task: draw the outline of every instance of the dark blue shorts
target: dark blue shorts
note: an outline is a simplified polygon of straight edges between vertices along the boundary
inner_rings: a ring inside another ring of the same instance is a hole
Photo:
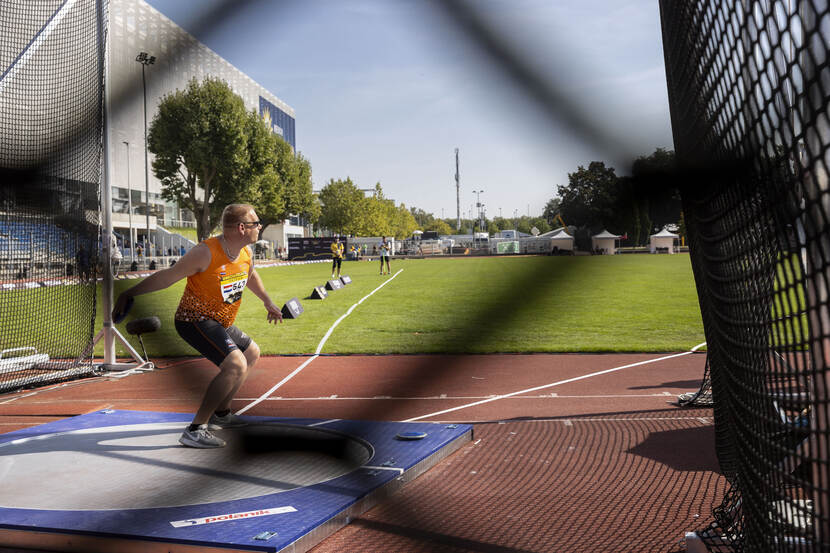
[[[210,319],[202,321],[194,322],[175,320],[175,327],[180,336],[192,347],[218,367],[233,350],[238,349],[243,352],[251,345],[252,339],[235,326],[225,327],[215,320]]]

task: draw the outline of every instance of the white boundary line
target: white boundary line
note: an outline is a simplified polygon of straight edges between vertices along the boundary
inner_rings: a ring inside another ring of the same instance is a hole
[[[561,422],[567,426],[573,426],[574,423],[583,422],[620,422],[624,423],[631,422],[670,421],[696,421],[707,425],[711,424],[713,417],[700,417],[696,416],[680,417],[650,417],[628,418],[603,417],[579,418],[579,415],[571,415],[570,418],[551,418],[529,419],[501,420],[495,421],[495,424],[532,423],[538,423]],[[434,422],[441,424],[472,424],[481,423],[494,424],[493,420],[443,420]]]
[[[514,392],[459,406],[428,414],[408,419],[400,422],[412,422],[479,405],[506,398],[537,391],[593,377],[611,373],[624,369],[689,355],[704,344],[700,344],[693,349],[689,351],[626,365],[592,373],[556,382],[527,389]]]
[[[402,475],[405,472],[403,468],[391,467],[379,466],[365,465],[359,468],[363,469],[372,470],[382,470],[393,471],[397,472]]]
[[[331,396],[316,397],[312,396],[296,397],[268,397],[265,401],[329,401],[333,402],[348,401],[358,401],[362,402],[377,401],[449,401],[490,399],[496,397],[495,393],[481,396],[380,396],[367,397]],[[641,398],[660,399],[675,398],[676,394],[667,392],[652,394],[618,394],[596,395],[560,395],[556,394],[524,395],[515,399],[539,400],[543,399],[552,400],[585,399],[626,398]],[[252,401],[256,398],[236,398],[240,401]]]
[[[258,398],[236,412],[236,414],[242,414],[266,399],[275,391],[299,373],[303,369],[319,356],[325,343],[335,329],[345,317],[352,313],[355,308],[399,275],[404,269],[399,269],[395,274],[385,281],[372,291],[350,307],[345,314],[338,318],[328,330],[316,348],[315,354],[304,362],[287,376]]]
[[[307,426],[311,427],[325,425],[336,422],[340,421],[342,419],[329,419],[331,420],[327,420],[314,423],[313,423]]]

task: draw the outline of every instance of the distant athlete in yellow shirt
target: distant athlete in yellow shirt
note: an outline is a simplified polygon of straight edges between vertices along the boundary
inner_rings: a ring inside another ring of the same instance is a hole
[[[331,246],[332,257],[333,261],[331,279],[340,278],[342,261],[344,253],[344,244],[340,240],[339,236],[336,236],[334,241]]]
[[[191,249],[172,267],[154,273],[138,284],[120,294],[113,309],[113,318],[118,319],[128,308],[128,302],[132,297],[164,289],[186,277],[187,283],[175,317],[175,327],[182,339],[219,367],[219,373],[208,386],[200,406],[191,423],[179,440],[183,446],[199,448],[217,448],[226,445],[225,441],[213,434],[212,430],[242,426],[248,423],[230,412],[231,401],[259,357],[260,349],[253,340],[233,324],[240,306],[243,290],[247,287],[262,301],[267,312],[267,322],[282,322],[281,310],[269,297],[255,268],[249,245],[257,241],[261,226],[253,207],[247,204],[230,204],[224,210],[222,216],[223,231],[220,236],[209,238]]]

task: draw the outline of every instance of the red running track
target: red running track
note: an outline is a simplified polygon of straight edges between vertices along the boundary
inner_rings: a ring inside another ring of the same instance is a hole
[[[474,441],[316,547],[314,553],[379,551],[516,552],[680,552],[684,532],[704,527],[726,486],[714,456],[712,409],[686,409],[675,406],[676,395],[696,389],[703,372],[705,354],[690,354],[668,358],[669,354],[542,354],[534,355],[474,355],[269,357],[261,359],[238,394],[233,408],[251,415],[378,420],[420,420],[474,423]],[[159,361],[161,370],[119,378],[103,377],[0,396],[0,431],[5,432],[103,408],[193,412],[216,369],[202,358]],[[309,363],[268,397],[262,396],[305,362]],[[584,376],[637,363],[641,364],[593,376]]]

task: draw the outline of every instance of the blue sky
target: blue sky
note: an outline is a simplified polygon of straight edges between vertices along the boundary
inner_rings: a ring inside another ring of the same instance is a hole
[[[476,47],[428,0],[261,0],[243,4],[243,8],[196,37],[295,109],[297,149],[311,161],[315,190],[333,178],[350,177],[363,189],[380,182],[387,197],[444,217],[456,217],[454,149],[460,150],[462,216],[467,217],[479,191],[488,216],[539,215],[558,185],[567,184],[567,174],[595,159],[603,161],[625,174],[633,157],[672,147],[658,7],[654,0],[478,0],[471,5],[548,85],[576,101],[578,109],[618,147],[574,131],[536,102]],[[149,0],[150,4],[189,31],[200,12],[216,0]]]

